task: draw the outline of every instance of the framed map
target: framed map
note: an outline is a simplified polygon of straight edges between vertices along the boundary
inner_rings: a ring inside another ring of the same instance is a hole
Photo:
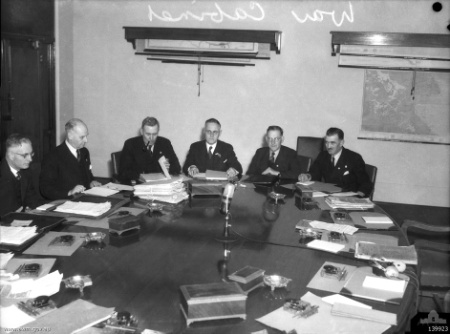
[[[372,70],[365,70],[364,91],[360,133],[358,138],[366,139],[415,142],[441,144],[450,144],[450,73],[438,72],[416,71]]]

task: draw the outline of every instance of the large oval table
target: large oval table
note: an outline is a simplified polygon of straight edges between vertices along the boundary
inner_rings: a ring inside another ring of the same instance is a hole
[[[271,333],[281,333],[276,330],[266,327],[255,320],[283,305],[285,298],[299,298],[307,292],[307,284],[325,261],[356,265],[368,265],[363,261],[356,260],[350,253],[336,254],[310,249],[300,242],[295,226],[301,219],[317,219],[332,222],[329,211],[315,210],[301,210],[297,207],[294,192],[286,189],[287,198],[277,203],[267,195],[268,191],[265,187],[256,187],[249,185],[236,188],[231,206],[230,235],[237,240],[223,243],[225,217],[219,212],[220,198],[198,198],[175,205],[167,205],[160,211],[151,211],[142,218],[139,239],[124,245],[111,244],[109,236],[105,238],[106,248],[97,250],[80,247],[71,257],[58,257],[54,270],[58,270],[64,274],[64,278],[75,275],[91,275],[93,286],[85,289],[84,299],[105,307],[114,307],[118,311],[125,310],[137,317],[140,329],[148,328],[168,333],[248,333],[264,329]],[[260,287],[249,293],[246,303],[246,319],[233,319],[195,322],[188,327],[180,308],[180,286],[185,285],[220,282],[227,279],[227,275],[247,265],[263,269],[268,274],[277,274],[293,279],[287,289],[278,294],[273,294],[268,287]],[[377,309],[397,313],[400,327],[392,327],[388,332],[401,331],[413,304],[415,292],[410,283],[400,306],[376,302],[364,301]],[[62,285],[59,293],[51,297],[59,307],[81,297],[77,290],[66,289]],[[65,223],[60,230],[74,232],[107,231]],[[398,236],[401,244],[405,243],[398,231],[378,232]],[[314,289],[313,293],[323,297],[331,293]]]

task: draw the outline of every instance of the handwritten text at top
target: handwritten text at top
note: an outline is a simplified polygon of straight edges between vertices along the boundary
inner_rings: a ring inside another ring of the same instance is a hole
[[[201,21],[210,20],[216,23],[220,23],[226,20],[236,21],[241,20],[263,21],[265,17],[265,12],[262,6],[258,2],[250,1],[247,9],[239,7],[226,11],[219,4],[214,3],[214,11],[203,11],[196,13],[189,10],[180,13],[174,14],[166,10],[156,13],[150,5],[148,6],[149,10],[148,16],[150,21],[158,20],[165,22],[176,22],[184,20],[192,20]],[[297,11],[292,10],[291,13],[295,20],[300,23],[306,23],[307,21],[318,22],[322,22],[326,19],[330,19],[336,27],[340,27],[346,20],[350,23],[354,23],[353,5],[348,1],[348,13],[343,9],[340,19],[336,11],[325,11],[321,9],[315,9],[314,11],[306,13],[300,13]]]

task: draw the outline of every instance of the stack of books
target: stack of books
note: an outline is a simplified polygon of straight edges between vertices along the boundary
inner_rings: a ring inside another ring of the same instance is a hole
[[[182,182],[182,178],[173,178],[169,180],[165,180],[157,181],[150,183],[146,183],[134,186],[134,195],[145,200],[155,200],[163,202],[175,204],[180,202],[188,198],[189,196],[186,190],[185,184]]]
[[[233,281],[237,282],[244,292],[248,293],[253,290],[260,286],[264,285],[263,279],[265,271],[261,269],[249,266],[245,266],[239,270],[229,275],[228,278]]]
[[[325,199],[325,201],[331,208],[336,209],[342,208],[343,209],[369,209],[374,207],[374,203],[369,200],[371,199],[365,198],[360,198],[348,196],[340,197],[330,196]]]

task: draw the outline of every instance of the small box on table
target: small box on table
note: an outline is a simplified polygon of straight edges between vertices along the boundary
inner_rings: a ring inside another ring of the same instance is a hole
[[[247,297],[237,283],[233,282],[231,283],[222,282],[218,283],[214,283],[190,285],[185,285],[180,287],[181,293],[181,302],[180,307],[187,321],[188,327],[192,322],[199,321],[235,318],[241,318],[246,319],[246,301]]]
[[[248,293],[253,290],[260,286],[264,285],[263,278],[265,271],[261,269],[250,266],[245,266],[239,270],[229,275],[228,278],[233,281],[237,282],[244,292]]]
[[[127,211],[120,211],[109,217],[108,221],[109,227],[109,231],[115,233],[119,235],[127,231],[136,229],[140,229],[140,217],[135,216]]]

